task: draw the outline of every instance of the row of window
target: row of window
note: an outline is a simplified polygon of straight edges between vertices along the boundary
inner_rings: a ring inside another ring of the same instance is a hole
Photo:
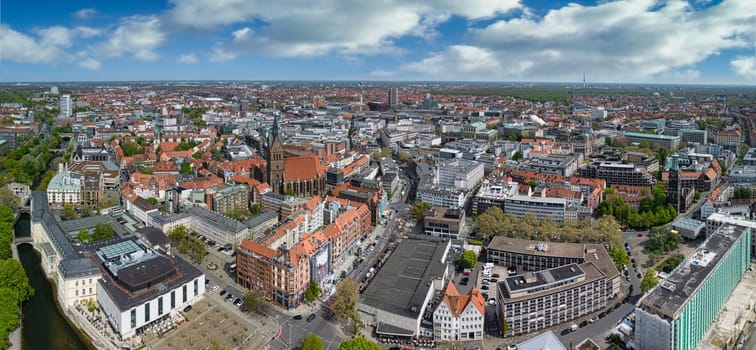
[[[158,310],[157,315],[158,317],[164,315],[164,296],[159,296],[157,302]],[[151,314],[150,309],[151,303],[144,303],[144,323],[149,323]],[[130,324],[132,329],[136,327],[137,319],[136,312],[136,308],[132,308],[130,312]],[[174,289],[170,294],[170,310],[175,309],[176,305],[176,292]],[[188,299],[188,290],[187,285],[182,285],[182,303],[186,303]],[[195,278],[193,285],[193,293],[195,297],[199,295],[199,280]]]

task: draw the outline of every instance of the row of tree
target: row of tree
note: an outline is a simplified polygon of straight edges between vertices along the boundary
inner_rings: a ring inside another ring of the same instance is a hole
[[[0,349],[6,349],[9,347],[8,338],[9,333],[17,328],[20,320],[21,304],[30,299],[33,294],[33,290],[29,284],[28,278],[20,262],[12,257],[11,246],[14,234],[13,232],[14,216],[13,210],[5,206],[0,206],[0,244],[3,248],[0,248],[0,306],[0,340]]]
[[[642,199],[637,209],[625,203],[623,198],[619,196],[612,196],[614,190],[608,189],[606,194],[607,198],[597,208],[598,215],[602,217],[611,216],[615,218],[620,224],[633,228],[644,229],[665,224],[674,220],[677,216],[677,212],[673,206],[667,203],[667,195],[662,187],[657,186],[652,191],[652,197]]]
[[[369,340],[362,336],[358,336],[353,339],[347,339],[342,342],[336,350],[381,350],[382,348],[377,344]],[[323,340],[317,335],[313,333],[310,333],[304,338],[299,350],[324,350]]]
[[[622,246],[621,232],[619,224],[611,216],[602,217],[597,220],[588,219],[573,221],[567,221],[561,225],[548,218],[540,220],[532,213],[526,213],[522,219],[510,213],[504,213],[500,207],[492,206],[476,218],[476,232],[487,239],[496,236],[504,236],[514,238],[561,242],[600,243],[605,243],[618,247]]]
[[[37,136],[25,142],[19,146],[7,152],[0,165],[0,170],[3,174],[0,185],[13,181],[30,184],[39,176],[40,176],[48,170],[49,163],[53,158],[53,154],[50,149],[58,148],[63,139],[56,132],[50,137],[45,139],[41,136]]]
[[[180,252],[189,254],[196,263],[201,263],[208,254],[205,243],[200,239],[189,234],[188,230],[183,226],[177,226],[169,231],[168,236],[171,240],[177,244]]]
[[[112,226],[106,223],[96,224],[94,231],[90,232],[86,229],[82,229],[77,233],[77,237],[81,242],[86,243],[106,239],[114,236],[115,232]]]

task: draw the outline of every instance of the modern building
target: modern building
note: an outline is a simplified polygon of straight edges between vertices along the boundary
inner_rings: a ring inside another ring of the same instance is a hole
[[[465,215],[464,211],[456,209],[450,209],[443,207],[434,207],[426,212],[423,219],[423,229],[425,234],[436,237],[452,238],[457,239],[464,226],[465,219]]]
[[[652,134],[632,132],[626,132],[624,135],[626,139],[629,143],[641,143],[645,141],[650,145],[654,145],[655,144],[661,147],[667,148],[669,150],[676,150],[679,146],[681,140],[681,136],[675,136]]]
[[[484,180],[482,184],[475,195],[472,200],[472,211],[473,215],[479,215],[485,212],[489,207],[496,206],[504,210],[504,205],[506,198],[517,195],[518,191],[518,184],[513,182],[493,181]]]
[[[636,310],[635,346],[639,349],[658,350],[694,350],[716,318],[725,302],[750,265],[751,249],[751,229],[730,225],[724,225],[711,236],[663,281],[642,298]]]
[[[468,197],[468,193],[464,191],[456,189],[452,187],[423,186],[418,188],[416,194],[416,199],[419,201],[431,204],[432,206],[436,206],[450,208],[464,208]]]
[[[595,162],[580,169],[581,177],[592,178],[596,178],[605,180],[607,185],[616,185],[645,186],[652,187],[656,182],[654,177],[647,168],[634,164],[625,164],[614,162]]]
[[[368,325],[374,326],[378,335],[399,337],[426,336],[433,337],[433,296],[445,286],[454,273],[453,265],[447,259],[451,241],[438,239],[420,239],[410,238],[404,240],[389,257],[360,296],[358,306],[358,312],[362,320]]]
[[[156,250],[150,247],[153,243],[125,240],[117,243],[101,247],[95,251],[96,259],[106,273],[97,282],[98,287],[97,300],[114,330],[124,338],[143,332],[151,326],[171,317],[171,314],[198,300],[205,293],[205,274],[178,257],[171,255],[167,249],[171,244],[154,242],[161,250]]]
[[[215,241],[221,245],[229,243],[233,245],[238,245],[242,240],[248,236],[249,229],[245,224],[212,211],[201,207],[193,207],[187,210],[192,222],[189,228],[197,233]]]
[[[399,97],[398,88],[389,88],[388,91],[388,95],[387,102],[389,109],[393,110],[397,108],[399,103]]]
[[[463,159],[453,159],[449,160],[439,160],[436,165],[435,170],[435,179],[434,184],[439,186],[448,187],[453,187],[459,190],[471,190],[481,183],[484,177],[484,165],[480,162]]]
[[[756,165],[756,148],[749,148],[748,152],[746,154],[743,159],[744,165],[746,165],[751,166]]]
[[[677,231],[683,237],[689,239],[697,239],[702,232],[705,226],[704,222],[692,219],[683,216],[671,223],[672,229]]]
[[[65,94],[60,96],[60,116],[64,118],[65,118],[69,117],[73,115],[73,102],[70,94]]]
[[[710,235],[717,231],[722,225],[733,225],[742,227],[750,230],[751,234],[751,252],[754,258],[756,258],[756,221],[746,219],[741,216],[737,216],[720,213],[713,213],[707,217],[706,221],[705,230],[707,235]]]
[[[441,301],[433,312],[433,332],[435,341],[461,341],[482,340],[484,332],[485,309],[486,301],[481,292],[474,287],[465,295],[460,294],[456,288],[453,281],[449,281],[441,293]]]
[[[233,210],[236,208],[249,209],[249,189],[247,185],[243,184],[227,186],[216,189],[209,189],[206,193],[206,201],[209,208],[218,213],[224,214]]]
[[[507,197],[504,202],[504,212],[513,214],[519,218],[523,218],[526,214],[531,213],[535,215],[539,220],[543,220],[549,218],[555,222],[563,223],[566,218],[566,210],[568,206],[568,201],[564,198],[540,197],[520,195],[515,196]]]
[[[546,350],[544,349],[553,350],[568,350],[561,342],[557,336],[551,331],[547,331],[515,345],[516,350]]]
[[[497,285],[497,309],[500,319],[506,319],[512,329],[510,334],[526,333],[553,326],[601,310],[619,293],[621,276],[603,245],[530,241],[496,236],[487,247],[487,258],[489,262],[517,268],[522,274],[506,278]]]
[[[707,133],[705,130],[687,129],[682,129],[677,132],[683,142],[689,143],[693,143],[706,144],[708,140]]]

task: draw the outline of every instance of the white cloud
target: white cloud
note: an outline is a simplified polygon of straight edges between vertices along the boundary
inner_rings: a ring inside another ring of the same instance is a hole
[[[253,32],[250,28],[246,27],[242,28],[231,33],[234,39],[234,41],[240,41],[248,39]]]
[[[405,36],[431,37],[435,34],[434,27],[455,15],[472,20],[492,17],[520,7],[519,0],[470,0],[462,2],[454,0],[391,0],[373,1],[329,0],[319,1],[316,5],[308,0],[284,0],[278,1],[256,0],[172,0],[173,6],[166,16],[175,26],[203,29],[217,28],[221,26],[258,21],[266,24],[255,32],[245,27],[231,33],[234,40],[224,48],[230,52],[255,51],[275,56],[287,57],[325,55],[330,53],[351,54],[377,54],[395,50],[392,40]]]
[[[733,71],[737,74],[750,80],[756,79],[756,56],[747,56],[749,57],[741,56],[737,56],[734,60],[730,61],[730,65]]]
[[[396,71],[382,70],[374,70],[369,73],[370,77],[379,78],[390,78],[395,76],[396,75]]]
[[[64,50],[67,45],[70,45],[70,40],[67,36],[57,29],[46,30],[40,31],[39,39],[31,36],[18,32],[5,25],[0,25],[0,61],[27,63],[56,63],[66,59],[67,55]]]
[[[84,26],[81,26],[74,28],[74,31],[78,37],[85,38],[89,38],[101,35],[102,31],[99,29]]]
[[[237,55],[233,52],[228,51],[221,47],[217,46],[213,50],[211,56],[210,54],[209,61],[217,63],[226,62],[235,59]]]
[[[86,69],[93,70],[97,70],[101,68],[101,63],[99,60],[92,58],[88,58],[83,60],[78,63],[79,65],[80,66]]]
[[[676,77],[693,81],[701,75],[694,67],[708,57],[719,54],[722,50],[746,47],[749,42],[749,27],[752,20],[752,2],[748,0],[725,0],[720,4],[698,11],[684,1],[633,0],[601,3],[595,6],[572,4],[550,11],[540,19],[526,14],[512,19],[496,21],[486,27],[469,31],[471,42],[467,45],[455,45],[416,62],[405,64],[405,69],[425,75],[429,78],[501,80],[578,80],[584,72],[592,81],[652,81],[658,78]]]
[[[83,20],[91,18],[93,15],[97,14],[97,10],[90,8],[84,8],[75,12],[74,15],[77,18]]]
[[[159,56],[154,50],[164,42],[166,36],[161,27],[159,19],[155,16],[130,16],[122,19],[114,31],[110,33],[108,38],[100,47],[103,54],[109,57],[117,57],[126,54],[130,54],[139,60],[148,61],[156,60]]]
[[[198,59],[197,57],[194,53],[190,53],[188,54],[184,54],[179,56],[178,61],[178,63],[187,64],[194,64],[198,63]]]

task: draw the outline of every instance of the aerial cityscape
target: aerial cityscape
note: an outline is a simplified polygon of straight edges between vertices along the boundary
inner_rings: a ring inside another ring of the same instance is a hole
[[[748,0],[486,1],[283,1],[172,0],[148,2],[55,2],[39,6],[26,2],[1,3],[0,19],[0,350],[4,349],[505,350],[675,350],[756,349],[756,121],[756,10]]]

